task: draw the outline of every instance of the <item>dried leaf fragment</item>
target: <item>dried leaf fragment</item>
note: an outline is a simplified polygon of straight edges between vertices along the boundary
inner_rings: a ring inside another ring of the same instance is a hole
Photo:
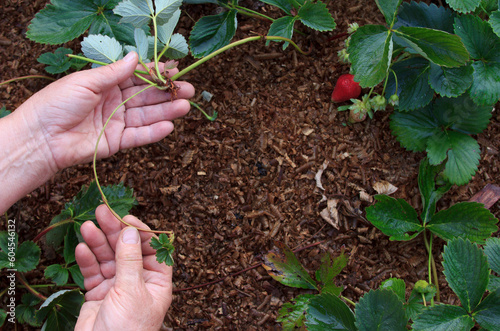
[[[379,194],[389,195],[397,191],[397,187],[386,181],[378,181],[380,182],[376,182],[373,186],[373,189]]]
[[[339,228],[339,213],[337,207],[338,203],[338,199],[328,199],[327,202],[327,207],[323,209],[320,213],[320,216],[331,225],[338,230]]]

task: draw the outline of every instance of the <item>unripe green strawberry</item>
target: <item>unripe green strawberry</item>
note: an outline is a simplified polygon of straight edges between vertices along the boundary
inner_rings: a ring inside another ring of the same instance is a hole
[[[332,94],[332,100],[335,102],[342,102],[347,101],[351,99],[356,99],[361,93],[361,88],[359,83],[355,82],[353,74],[342,74],[338,79]]]

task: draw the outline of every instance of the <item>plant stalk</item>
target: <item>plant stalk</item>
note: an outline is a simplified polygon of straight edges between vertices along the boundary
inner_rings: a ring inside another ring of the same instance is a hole
[[[439,303],[440,299],[439,283],[438,281],[437,270],[434,258],[432,252],[432,233],[430,233],[430,240],[428,240],[425,232],[425,230],[423,234],[425,246],[427,250],[429,255],[428,262],[428,266],[429,284],[434,283],[434,284],[436,288],[436,299]],[[434,306],[434,300],[432,297],[431,302],[431,306]],[[432,278],[434,278],[434,282],[433,283]]]
[[[25,76],[13,78],[2,82],[0,82],[0,86],[14,82],[27,79],[38,78],[47,79],[53,81],[57,80],[56,79],[48,76],[40,75],[27,75],[29,76]]]
[[[40,232],[33,240],[33,242],[37,242],[46,234],[51,230],[62,225],[70,223],[74,223],[74,220],[70,218],[68,219],[66,219],[54,224],[50,225]]]
[[[46,297],[37,291],[24,279],[23,275],[18,272],[16,272],[17,278],[26,288],[28,291],[40,299],[44,301],[47,300],[47,297]]]

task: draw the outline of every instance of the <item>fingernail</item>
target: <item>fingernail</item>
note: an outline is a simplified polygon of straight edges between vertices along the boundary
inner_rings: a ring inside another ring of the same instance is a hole
[[[126,229],[125,230],[122,237],[122,242],[126,244],[137,244],[139,241],[139,234],[137,229],[132,227]]]
[[[134,57],[134,52],[130,52],[122,59],[126,62],[128,62],[132,61],[132,60]]]

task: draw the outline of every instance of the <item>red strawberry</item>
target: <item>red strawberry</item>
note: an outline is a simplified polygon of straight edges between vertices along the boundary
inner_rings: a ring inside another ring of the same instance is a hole
[[[335,102],[342,102],[347,101],[351,99],[356,99],[361,93],[361,89],[360,84],[354,81],[354,75],[350,74],[342,74],[338,79],[332,94],[332,100]]]

